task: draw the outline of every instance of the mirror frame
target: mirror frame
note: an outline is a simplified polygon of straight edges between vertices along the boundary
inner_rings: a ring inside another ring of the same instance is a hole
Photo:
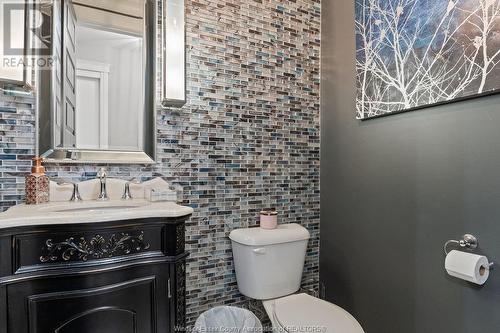
[[[51,95],[52,91],[49,87],[46,91],[37,93],[37,129],[38,149],[37,154],[44,158],[44,163],[88,164],[93,163],[118,164],[138,164],[147,165],[156,163],[156,146],[157,136],[156,129],[157,93],[156,89],[157,73],[156,69],[157,57],[158,6],[157,0],[144,0],[145,5],[144,18],[144,42],[143,46],[144,62],[144,105],[145,109],[144,151],[104,150],[91,150],[72,148],[56,148],[53,130],[54,117],[51,102]],[[36,87],[40,89],[42,82],[42,74],[40,69],[37,74]],[[51,126],[46,126],[47,121]]]

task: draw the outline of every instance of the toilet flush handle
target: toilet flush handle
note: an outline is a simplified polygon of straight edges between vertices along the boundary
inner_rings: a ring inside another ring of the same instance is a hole
[[[266,249],[264,248],[257,248],[253,249],[253,251],[255,254],[262,255],[266,254]]]

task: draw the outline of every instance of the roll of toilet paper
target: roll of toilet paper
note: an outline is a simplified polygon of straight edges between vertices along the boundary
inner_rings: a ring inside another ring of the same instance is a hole
[[[448,253],[445,262],[445,268],[448,274],[457,278],[465,280],[482,286],[487,280],[489,276],[489,272],[490,268],[488,259],[486,257],[461,251],[453,250]]]

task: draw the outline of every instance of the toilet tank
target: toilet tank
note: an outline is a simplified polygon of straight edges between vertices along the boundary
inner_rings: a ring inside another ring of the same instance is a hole
[[[281,224],[277,229],[269,230],[258,228],[236,229],[231,232],[229,236],[231,240],[238,287],[240,292],[247,297],[260,300],[277,298],[291,294],[299,290],[300,286],[308,240],[310,236],[308,231],[303,227],[297,224]]]

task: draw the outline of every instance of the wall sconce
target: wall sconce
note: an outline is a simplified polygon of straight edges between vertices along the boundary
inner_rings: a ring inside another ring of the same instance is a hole
[[[184,0],[167,0],[163,2],[163,13],[162,50],[163,59],[162,60],[162,107],[182,107],[186,102],[186,76],[185,65],[186,61],[185,42],[185,11]]]

